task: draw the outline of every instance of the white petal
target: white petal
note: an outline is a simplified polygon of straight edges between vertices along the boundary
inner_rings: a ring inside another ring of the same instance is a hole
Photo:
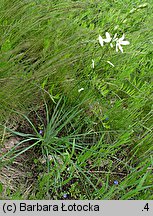
[[[125,45],[129,45],[131,43],[128,41],[121,41],[120,44]]]
[[[101,46],[105,45],[103,43],[103,39],[99,34],[99,42]]]
[[[119,44],[117,42],[116,44],[116,52],[118,52],[118,48]]]
[[[92,58],[92,67],[94,70],[94,60]]]
[[[102,40],[105,42],[108,43],[112,40],[107,38]]]
[[[119,44],[118,43],[118,47],[123,54],[123,49],[121,45]]]
[[[110,34],[107,32],[105,33],[106,37],[106,38],[110,38]]]
[[[106,34],[106,39],[104,39],[104,41],[109,43],[111,40],[112,39],[109,33],[108,32],[104,33]]]
[[[113,38],[113,40],[117,39],[117,34],[116,32]]]
[[[85,89],[83,88],[82,88],[78,90],[79,93]]]
[[[124,33],[121,38],[118,40],[123,41],[125,37]]]
[[[113,49],[113,44],[111,43],[110,44],[110,45]]]
[[[111,65],[113,67],[115,67],[113,63],[109,61],[106,62]]]

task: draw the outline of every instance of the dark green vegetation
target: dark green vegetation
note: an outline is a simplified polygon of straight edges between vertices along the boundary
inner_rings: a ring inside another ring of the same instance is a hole
[[[152,92],[153,88],[153,4],[151,0],[142,4],[137,0],[132,1],[128,0],[111,0],[107,1],[93,0],[74,1],[70,0],[22,0],[0,0],[0,118],[1,146],[0,155],[0,198],[17,199],[63,199],[63,195],[69,199],[153,199],[153,96]],[[123,47],[125,53],[117,52],[107,44],[101,47],[98,41],[98,34],[105,36],[105,32],[109,32],[113,36],[116,32],[120,38],[124,32],[130,45]],[[92,58],[95,62],[95,67],[91,68]],[[114,66],[110,65],[107,61],[113,62]],[[81,92],[77,90],[84,88]],[[10,142],[13,136],[14,141]]]

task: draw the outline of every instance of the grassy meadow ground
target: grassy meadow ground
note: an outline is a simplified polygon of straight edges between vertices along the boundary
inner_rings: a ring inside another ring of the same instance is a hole
[[[144,1],[116,0],[84,0],[80,1],[70,0],[0,0],[0,136],[1,140],[0,149],[0,199],[114,199],[119,200],[153,199],[153,24],[153,0]],[[117,37],[121,38],[124,32],[125,38],[130,44],[122,47],[124,52],[118,51],[108,43],[101,46],[98,39],[99,35],[105,38],[105,32],[109,32],[112,38],[117,32]]]

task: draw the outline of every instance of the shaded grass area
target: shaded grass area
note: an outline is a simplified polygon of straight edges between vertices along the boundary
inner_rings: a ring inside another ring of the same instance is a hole
[[[0,22],[1,27],[0,42],[0,98],[1,146],[1,170],[0,181],[2,198],[51,199],[103,199],[153,199],[153,160],[152,156],[153,118],[152,104],[153,100],[152,89],[153,65],[152,61],[153,55],[153,29],[151,24],[153,20],[152,11],[153,6],[151,0],[142,4],[138,1],[97,1],[52,1],[42,0],[20,1],[0,0],[1,13]],[[107,44],[102,48],[98,41],[98,34],[104,36],[106,32],[110,32],[112,36],[116,33],[121,37],[124,32],[130,42],[129,46],[124,47],[124,53],[117,52]],[[19,171],[19,179],[11,183],[10,187],[6,187],[6,181],[13,176],[9,172],[9,166]],[[12,136],[18,137],[20,141],[4,153],[5,142]],[[25,177],[21,171],[24,167],[29,177]],[[96,64],[92,69],[92,58]],[[107,62],[113,63],[114,67]]]

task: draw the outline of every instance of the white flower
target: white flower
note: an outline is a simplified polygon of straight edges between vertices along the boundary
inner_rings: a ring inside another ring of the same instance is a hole
[[[119,39],[117,38],[113,39],[116,41],[116,51],[117,53],[119,49],[123,54],[123,49],[121,45],[128,45],[131,43],[128,41],[124,41],[125,35],[124,37],[124,33],[123,36],[120,38]]]
[[[121,38],[119,38],[118,39],[117,34],[116,32],[114,36],[113,39],[107,31],[106,34],[105,32],[106,37],[105,39],[100,36],[102,35],[99,35],[99,42],[101,46],[104,46],[104,43],[110,43],[110,45],[113,49],[114,45],[115,42],[116,46],[116,52],[118,52],[120,50],[123,54],[123,50],[122,45],[129,45],[130,43],[129,41],[123,40],[125,39],[125,35],[123,34]],[[93,64],[93,69],[94,67],[94,62]]]
[[[92,58],[92,67],[94,70],[94,60]]]
[[[79,93],[85,89],[83,88],[82,88],[78,90]]]
[[[105,41],[105,43],[109,43],[112,39],[109,33],[107,32],[105,33],[106,37],[104,40],[99,34],[99,39],[98,37],[100,45],[103,46]]]

